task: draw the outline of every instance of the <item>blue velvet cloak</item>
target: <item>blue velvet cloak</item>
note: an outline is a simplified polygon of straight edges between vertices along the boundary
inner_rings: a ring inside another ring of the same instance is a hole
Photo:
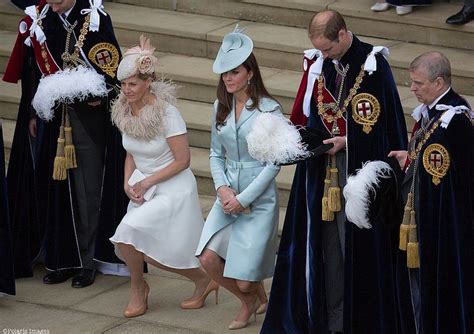
[[[321,203],[325,173],[325,157],[321,156],[298,164],[296,169],[285,219],[268,309],[261,333],[267,334],[288,333],[309,334],[328,333],[321,231],[321,225],[329,223],[321,221]],[[372,219],[373,229],[363,230],[346,221],[345,244],[345,262],[344,333],[398,333],[400,318],[397,306],[397,298],[395,277],[398,240],[398,221],[402,207],[394,205],[394,214],[384,213]],[[371,93],[380,102],[381,112],[377,122],[369,134],[364,133],[361,126],[354,121],[350,104],[347,110],[347,173],[352,174],[367,160],[383,160],[391,150],[405,149],[407,144],[407,133],[403,113],[396,86],[388,63],[381,55],[377,55],[377,71],[370,76],[366,73],[358,93]],[[352,45],[340,61],[343,65],[351,64],[346,80],[349,88],[354,86],[355,80],[373,46],[362,42],[354,36]],[[336,72],[330,59],[325,59],[323,69],[327,88],[333,92]],[[315,84],[308,126],[324,130],[315,102],[316,88]],[[307,280],[305,276],[307,263],[309,276]]]
[[[75,268],[82,266],[77,246],[74,222],[78,217],[72,173],[69,173],[68,180],[62,181],[52,180],[52,173],[60,122],[59,111],[50,123],[37,118],[38,135],[33,143],[28,134],[28,122],[35,113],[31,106],[31,102],[41,75],[35,62],[32,50],[28,48],[22,69],[22,95],[15,132],[8,175],[9,189],[9,198],[12,222],[16,277],[32,276],[32,264],[43,248],[45,265],[50,269]],[[121,220],[126,211],[128,200],[123,190],[123,167],[125,156],[119,131],[111,123],[107,108],[118,90],[112,88],[100,112],[104,113],[106,146],[104,175],[99,224],[94,258],[100,261],[122,263],[115,256],[113,246],[108,240]],[[49,49],[57,64],[62,67],[61,55],[64,51],[65,30],[59,17],[50,10],[42,21]],[[88,33],[82,49],[86,55],[93,46],[104,41],[110,43],[120,50],[114,34],[110,16],[101,15],[100,31]],[[81,9],[90,7],[88,0],[76,0],[76,4],[67,19],[72,22],[79,18],[75,31],[76,36],[80,35],[83,19],[80,13]],[[117,87],[118,83],[117,79],[108,75],[97,66],[93,65],[98,72],[104,75],[109,88]],[[81,119],[84,123],[89,120]]]
[[[416,275],[419,283],[420,299],[420,316],[416,318],[419,334],[438,333],[472,334],[474,330],[474,128],[466,114],[459,114],[454,116],[446,129],[438,127],[423,146],[418,156],[418,167],[415,176],[415,206],[420,258],[420,269],[411,270],[411,275]],[[440,144],[446,148],[449,154],[450,165],[446,174],[437,186],[432,181],[432,176],[424,167],[422,161],[425,150],[433,143]],[[451,89],[438,103],[452,106],[467,105],[466,101]],[[430,119],[438,120],[442,113],[434,108],[429,111]],[[405,177],[406,184],[411,185],[412,178]],[[402,270],[400,275],[407,275],[406,266]]]

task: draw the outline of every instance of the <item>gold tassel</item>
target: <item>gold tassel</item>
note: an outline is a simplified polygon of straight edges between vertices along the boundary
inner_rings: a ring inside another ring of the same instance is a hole
[[[323,221],[327,221],[329,222],[334,220],[335,218],[334,212],[331,211],[328,206],[328,199],[327,197],[323,197],[322,202],[322,219]]]
[[[333,221],[334,219],[334,213],[329,210],[328,203],[328,192],[330,184],[330,168],[329,164],[326,168],[326,176],[324,182],[324,186],[322,202],[322,220],[325,221]]]
[[[73,143],[72,136],[72,129],[70,125],[69,113],[68,113],[66,109],[65,124],[64,130],[65,132],[65,149],[66,167],[67,169],[76,168],[77,168],[77,163],[75,151],[75,147]]]
[[[409,241],[407,245],[407,267],[410,268],[419,268],[420,266],[419,249],[419,244],[417,240],[417,232],[416,225],[410,225],[409,237]]]
[[[330,211],[335,212],[339,212],[341,209],[341,191],[338,185],[338,171],[337,167],[336,156],[331,156],[331,164],[330,173],[331,185],[328,191],[328,206]]]
[[[62,124],[60,127],[60,132],[59,137],[57,141],[57,145],[56,156],[54,160],[53,174],[52,177],[55,180],[64,180],[67,178],[66,163],[66,159],[64,155],[64,146],[65,142],[64,135],[64,127]]]
[[[411,213],[411,206],[413,195],[411,191],[408,195],[408,197],[404,210],[403,220],[401,225],[400,226],[399,247],[400,250],[402,250],[406,251],[406,248],[408,240],[408,236],[409,228]]]

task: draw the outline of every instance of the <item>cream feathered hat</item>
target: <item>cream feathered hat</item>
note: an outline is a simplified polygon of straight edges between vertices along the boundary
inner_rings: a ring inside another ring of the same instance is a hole
[[[153,74],[155,70],[158,63],[158,59],[153,55],[155,48],[151,46],[150,40],[142,34],[139,39],[139,45],[133,47],[126,51],[118,67],[117,74],[118,80],[122,80],[130,77],[139,73],[144,74]]]

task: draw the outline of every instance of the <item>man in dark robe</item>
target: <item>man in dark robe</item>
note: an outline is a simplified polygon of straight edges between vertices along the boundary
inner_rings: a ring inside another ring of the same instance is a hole
[[[261,333],[378,333],[397,333],[400,321],[397,306],[395,276],[398,233],[396,224],[384,213],[371,220],[372,230],[359,229],[346,221],[343,202],[335,206],[333,196],[345,185],[347,174],[353,174],[366,161],[384,159],[390,151],[405,148],[407,135],[403,112],[397,90],[390,68],[383,55],[385,48],[373,46],[362,42],[348,30],[341,15],[334,11],[324,11],[314,16],[309,27],[309,36],[316,49],[306,51],[303,64],[304,72],[291,117],[294,123],[328,132],[333,137],[323,142],[335,144],[328,154],[299,163],[296,169],[284,224],[268,309]]]
[[[20,25],[20,33],[3,80],[14,82],[22,78],[22,96],[12,151],[8,179],[11,186],[9,194],[14,241],[15,261],[18,265],[17,276],[27,276],[32,274],[31,264],[42,249],[46,267],[52,271],[43,278],[45,284],[57,284],[73,277],[72,287],[84,287],[93,283],[95,278],[96,261],[120,263],[114,254],[113,247],[108,240],[125,213],[127,201],[123,191],[123,169],[124,153],[119,132],[111,123],[108,109],[118,90],[116,71],[120,58],[120,50],[115,37],[110,17],[98,6],[89,8],[90,3],[86,0],[49,0],[40,2],[37,8],[27,8],[27,16]],[[51,95],[64,86],[70,86],[76,97],[69,95],[54,106],[50,121],[45,121],[34,114],[46,115],[32,107],[31,102],[40,98],[49,99],[47,94],[37,92],[42,75],[46,80],[51,75]],[[76,82],[74,77],[56,76],[68,72],[63,70],[86,72],[88,67],[105,78],[104,93],[95,95],[89,92],[77,93],[77,87],[81,88],[88,82]],[[59,140],[65,142],[68,147],[68,128],[72,128],[72,139],[77,167],[60,168],[64,152],[57,148]],[[28,238],[33,238],[33,245],[25,251],[21,248]]]
[[[13,257],[11,245],[11,237],[8,206],[5,173],[5,163],[3,139],[2,124],[0,120],[0,266],[2,269],[0,272],[0,295],[4,293],[7,294],[14,295],[15,293],[14,271],[13,264]]]
[[[415,109],[412,115],[416,122],[408,152],[404,151],[391,153],[402,162],[406,160],[408,153],[408,166],[403,185],[406,204],[404,220],[400,228],[400,248],[406,261],[405,266],[399,268],[399,275],[408,277],[412,302],[407,309],[401,308],[402,313],[411,312],[406,322],[410,327],[409,319],[416,327],[416,333],[422,334],[433,333],[449,333],[472,334],[474,330],[474,131],[472,120],[473,114],[467,102],[451,88],[451,69],[449,60],[441,52],[428,52],[417,57],[410,65],[411,90],[422,104]],[[402,286],[398,290],[402,292],[407,288]],[[404,334],[415,331],[404,330]]]

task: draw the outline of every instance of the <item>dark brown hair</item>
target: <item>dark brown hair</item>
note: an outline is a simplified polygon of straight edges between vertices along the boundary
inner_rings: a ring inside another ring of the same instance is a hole
[[[257,61],[253,53],[251,53],[247,59],[242,64],[248,71],[252,71],[253,75],[247,88],[247,92],[252,100],[252,105],[248,106],[247,109],[253,109],[258,108],[261,97],[273,98],[268,92],[264,85]],[[221,74],[219,80],[217,91],[218,107],[216,115],[216,129],[225,124],[225,120],[229,114],[232,108],[233,98],[233,93],[228,93]]]
[[[321,36],[321,35],[330,41],[337,41],[339,37],[339,31],[343,30],[347,31],[346,23],[342,15],[338,12],[334,10],[329,10],[318,13],[315,13],[312,18],[308,27],[308,34],[310,39]],[[323,21],[320,17],[316,18],[320,13],[325,13],[329,14],[328,20]]]

